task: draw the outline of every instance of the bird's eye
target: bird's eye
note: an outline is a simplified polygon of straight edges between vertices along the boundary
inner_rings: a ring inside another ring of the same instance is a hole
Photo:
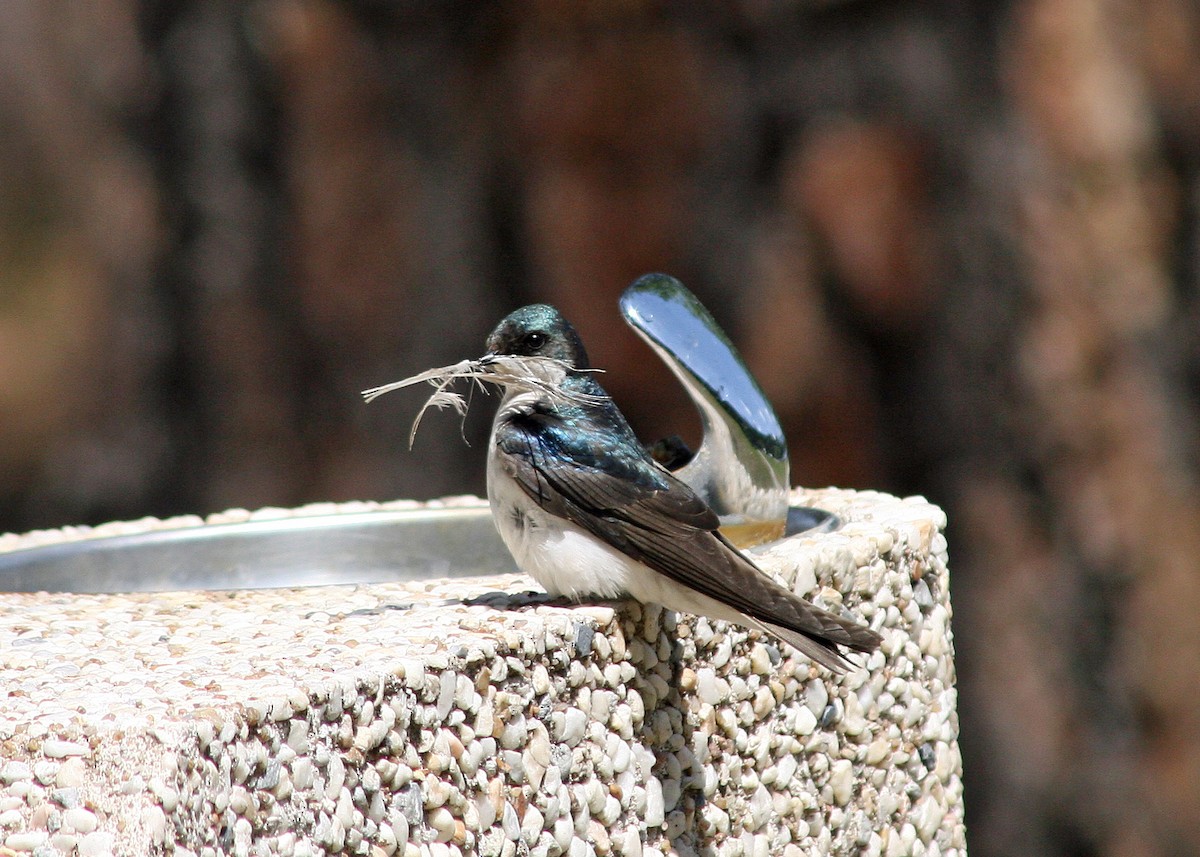
[[[547,338],[544,333],[535,331],[526,335],[524,342],[527,348],[531,351],[538,351],[545,345]]]

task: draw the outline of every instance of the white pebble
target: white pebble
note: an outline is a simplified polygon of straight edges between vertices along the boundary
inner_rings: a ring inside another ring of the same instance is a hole
[[[349,788],[343,787],[339,793],[335,807],[335,816],[345,829],[349,829],[354,825],[354,805],[352,795]]]
[[[293,784],[296,789],[305,790],[309,788],[312,784],[314,779],[314,768],[312,760],[305,755],[294,760],[292,764],[291,776]]]
[[[438,720],[444,721],[453,707],[457,686],[457,675],[450,671],[442,672],[440,680],[440,688],[436,708]]]
[[[33,773],[31,767],[26,763],[14,761],[9,761],[0,771],[0,780],[6,785],[10,785],[15,782],[33,779]]]
[[[115,836],[109,831],[95,831],[81,838],[78,843],[78,850],[80,857],[100,857],[112,853]]]
[[[643,857],[643,849],[640,832],[636,827],[631,826],[625,830],[624,834],[615,834],[612,838],[614,843],[618,848],[623,857]]]
[[[606,826],[611,826],[621,814],[622,808],[619,800],[611,795],[606,798],[603,808],[598,815],[600,822]]]
[[[519,714],[514,718],[504,725],[500,738],[501,746],[509,750],[514,750],[524,745],[527,738],[527,724],[523,714]]]
[[[722,699],[721,688],[718,688],[716,672],[710,667],[702,667],[696,671],[696,692],[701,701],[710,705],[717,705]]]
[[[502,812],[502,825],[506,838],[513,842],[517,841],[520,837],[521,828],[519,819],[514,808],[511,803],[505,801]]]
[[[755,834],[752,841],[751,854],[755,857],[770,857],[770,839],[768,835],[764,834]]]
[[[448,842],[454,835],[456,825],[454,815],[446,808],[442,806],[429,811],[426,816],[426,821],[435,832],[439,842]]]
[[[727,632],[725,636],[718,646],[711,659],[711,663],[715,668],[719,669],[727,664],[731,659],[733,650],[731,638]]]
[[[141,775],[135,773],[123,781],[118,788],[118,792],[123,795],[135,795],[145,790],[147,786]]]
[[[96,829],[98,822],[96,815],[88,809],[81,807],[76,807],[63,812],[63,821],[65,825],[80,834],[88,834]]]
[[[89,753],[87,745],[74,742],[56,739],[47,739],[42,746],[42,751],[49,758],[63,758],[73,756],[83,756]]]
[[[834,802],[839,806],[846,806],[852,797],[854,784],[853,775],[853,767],[851,761],[847,759],[837,759],[830,767],[830,774],[829,781],[832,791]]]
[[[61,788],[77,788],[83,784],[87,769],[85,761],[79,757],[72,757],[65,760],[59,767],[55,777],[55,785]]]
[[[866,727],[866,719],[858,695],[853,693],[846,696],[845,703],[844,716],[840,724],[841,732],[854,738],[861,734]],[[865,670],[858,670],[855,674],[865,674]]]
[[[49,841],[51,845],[60,852],[66,854],[73,854],[77,851],[78,837],[72,833],[66,833],[61,831],[51,835]],[[178,849],[175,852],[176,857],[183,857]]]
[[[536,844],[542,832],[545,821],[543,814],[533,804],[529,804],[526,808],[521,827],[522,834],[525,842],[531,846]]]
[[[395,838],[398,843],[405,843],[409,838],[409,833],[410,827],[409,822],[405,814],[401,811],[397,809],[392,809],[388,814],[388,823],[392,830]]]
[[[776,769],[777,773],[776,780],[779,789],[785,790],[790,786],[791,780],[798,768],[798,760],[795,755],[789,753],[780,758],[776,765]]]
[[[758,830],[771,818],[773,807],[770,793],[765,786],[760,784],[755,790],[750,800],[750,830]]]
[[[823,681],[818,680],[809,682],[805,690],[804,698],[805,706],[816,717],[820,717],[828,705],[829,700],[828,691]]]
[[[621,703],[616,706],[616,710],[612,714],[609,724],[614,733],[623,738],[627,739],[632,737],[633,718],[633,713],[629,704],[625,703]]]
[[[250,846],[253,834],[252,826],[249,820],[243,817],[239,817],[234,823],[233,828],[233,854],[237,857],[248,857]]]
[[[610,755],[614,772],[618,774],[622,773],[628,769],[632,757],[632,753],[627,743],[622,740],[618,740],[614,749]]]
[[[534,692],[540,695],[549,693],[552,688],[552,684],[548,671],[544,665],[540,663],[534,666],[531,682]]]
[[[867,748],[864,761],[869,765],[877,765],[885,759],[889,754],[891,750],[891,745],[889,741],[879,738],[872,742]]]
[[[586,714],[580,708],[570,707],[565,713],[561,740],[570,747],[576,747],[584,736],[588,720]]]
[[[15,852],[28,852],[33,851],[46,842],[49,838],[49,834],[45,831],[28,831],[11,834],[4,839],[5,847]]]
[[[940,825],[944,816],[944,809],[940,802],[928,795],[918,800],[910,817],[921,840],[926,843],[930,842]]]
[[[48,785],[54,782],[59,766],[59,762],[47,760],[43,760],[34,764],[33,769],[34,776],[38,782],[44,785]]]
[[[167,814],[162,812],[162,807],[154,807],[142,808],[142,827],[150,841],[156,845],[161,845],[167,841]]]
[[[574,824],[571,816],[563,813],[554,823],[552,832],[556,843],[562,852],[566,852],[573,847],[575,841],[582,841],[575,838]]]
[[[796,709],[795,722],[793,728],[794,734],[801,736],[808,736],[812,734],[816,728],[817,724],[817,716],[807,707],[801,707]]]
[[[665,809],[662,790],[662,785],[658,778],[650,775],[645,787],[645,794],[646,806],[644,814],[644,820],[647,827],[657,827],[663,825],[665,818]]]
[[[336,800],[345,784],[346,774],[345,764],[340,755],[332,755],[327,766],[327,778],[325,790],[325,797],[331,800]]]
[[[753,697],[752,709],[757,719],[762,720],[774,709],[776,704],[774,696],[768,687],[760,687]]]
[[[766,646],[761,643],[755,643],[750,652],[750,662],[752,671],[758,675],[767,675],[771,670],[771,660]]]
[[[583,785],[583,798],[591,815],[596,815],[603,809],[607,793],[602,782],[598,779],[592,779]]]
[[[680,780],[676,777],[668,776],[661,781],[661,791],[663,800],[664,812],[669,814],[676,808],[682,793],[682,786]],[[668,756],[667,759],[673,759],[673,756]]]

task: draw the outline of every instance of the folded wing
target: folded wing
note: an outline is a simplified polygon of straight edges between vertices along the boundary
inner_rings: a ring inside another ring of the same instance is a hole
[[[872,652],[882,640],[876,632],[814,606],[772,580],[717,532],[719,519],[689,487],[647,459],[633,459],[616,451],[606,457],[590,446],[571,443],[571,434],[541,420],[511,423],[498,429],[497,438],[512,476],[529,496],[546,510],[572,522],[663,575],[742,612],[801,651],[834,671],[845,671],[849,666],[836,647],[840,645],[860,652]]]

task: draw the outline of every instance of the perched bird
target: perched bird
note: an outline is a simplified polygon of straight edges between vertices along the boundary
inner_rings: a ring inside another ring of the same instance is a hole
[[[533,304],[507,315],[487,338],[488,354],[458,374],[498,383],[506,389],[494,421],[488,450],[487,491],[496,526],[520,568],[553,595],[575,599],[628,597],[769,632],[838,674],[851,668],[839,648],[872,652],[882,640],[875,631],[816,607],[775,582],[720,534],[718,517],[689,487],[651,459],[614,403],[597,381],[577,332],[553,306]]]

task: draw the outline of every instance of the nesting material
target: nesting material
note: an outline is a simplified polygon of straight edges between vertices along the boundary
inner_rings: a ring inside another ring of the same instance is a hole
[[[523,593],[536,587],[523,575],[349,587],[123,595],[0,594],[0,854],[467,855],[791,855],[824,854],[943,855],[965,853],[944,515],[924,499],[829,490],[795,492],[793,503],[832,510],[848,523],[836,533],[793,537],[762,553],[759,563],[827,610],[847,609],[883,634],[883,646],[848,675],[835,678],[775,640],[732,626],[636,604],[554,607]]]

